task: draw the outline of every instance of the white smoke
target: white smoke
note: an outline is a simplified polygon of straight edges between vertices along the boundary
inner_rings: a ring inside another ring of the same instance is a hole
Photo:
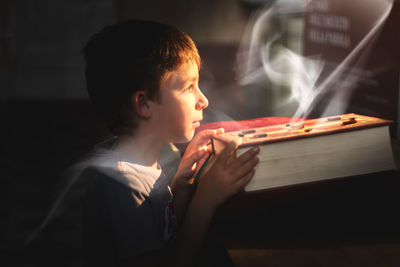
[[[304,0],[281,0],[256,12],[251,18],[237,57],[237,80],[243,86],[263,83],[267,80],[274,85],[267,90],[271,90],[277,95],[281,89],[289,88],[290,93],[280,98],[276,106],[294,106],[292,117],[297,118],[304,118],[310,115],[316,105],[323,99],[330,97],[322,116],[326,116],[344,113],[356,85],[360,78],[360,71],[392,8],[393,1],[382,1],[378,2],[380,14],[376,20],[371,22],[371,28],[354,47],[352,51],[332,70],[328,63],[323,61],[317,55],[311,58],[302,56],[301,51],[297,51],[282,44],[279,40],[288,30],[282,22],[293,17],[302,18],[307,12]],[[329,0],[323,3],[328,4]]]

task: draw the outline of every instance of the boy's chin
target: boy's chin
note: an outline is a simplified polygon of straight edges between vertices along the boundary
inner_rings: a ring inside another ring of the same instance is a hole
[[[175,143],[185,143],[189,142],[193,139],[194,135],[194,131],[190,133],[188,133],[186,134],[181,136],[180,138],[175,138],[177,139],[173,142]]]

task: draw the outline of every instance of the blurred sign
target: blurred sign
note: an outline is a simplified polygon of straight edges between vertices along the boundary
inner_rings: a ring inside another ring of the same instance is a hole
[[[327,77],[340,66],[341,69],[349,82],[354,82],[353,90],[346,112],[353,112],[392,120],[397,122],[399,101],[399,58],[400,36],[396,27],[400,24],[399,0],[394,2],[383,0],[310,0],[306,5],[304,40],[303,52],[305,56],[314,56],[318,55],[326,62],[322,79]],[[330,100],[328,95],[317,106],[312,115],[319,116]],[[394,134],[394,126],[391,133]]]

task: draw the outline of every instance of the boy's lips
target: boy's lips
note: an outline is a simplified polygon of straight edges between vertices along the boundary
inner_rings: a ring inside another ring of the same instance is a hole
[[[197,127],[201,126],[200,125],[200,123],[202,119],[194,121],[191,123],[193,124]]]

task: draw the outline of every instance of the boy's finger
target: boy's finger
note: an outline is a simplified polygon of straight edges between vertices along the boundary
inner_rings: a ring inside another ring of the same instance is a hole
[[[191,166],[195,163],[202,159],[206,153],[205,151],[201,150],[199,151],[198,151],[194,153],[187,158],[187,161],[190,165]]]
[[[237,158],[232,164],[232,168],[237,168],[241,166],[251,159],[252,158],[256,156],[260,151],[259,147],[257,146],[255,146],[248,150]]]
[[[223,129],[225,128],[217,128],[216,130],[216,134],[223,134],[225,130]]]
[[[198,133],[201,135],[205,135],[209,137],[215,136],[216,134],[220,134],[224,133],[224,128],[219,128],[215,129],[212,129],[204,130]]]
[[[203,157],[196,162],[196,168],[195,172],[197,173],[206,160],[209,154],[210,153],[204,153]]]
[[[236,169],[232,168],[235,171],[233,172],[234,178],[233,176],[234,181],[240,179],[254,169],[259,162],[259,159],[256,157],[252,157],[252,158],[245,162],[243,165],[239,166],[240,167]]]
[[[198,137],[203,139],[207,139],[207,140],[211,137],[215,136],[216,134],[216,130],[215,130],[207,129],[209,130],[204,130],[198,133]]]
[[[233,152],[236,150],[239,144],[237,140],[234,140],[229,143],[225,147],[221,152],[218,157],[218,162],[222,162],[225,165],[228,161]]]
[[[204,134],[210,134],[211,136],[217,134],[223,134],[224,132],[224,128],[217,128],[216,129],[204,130],[204,132],[203,130]]]
[[[210,138],[216,136],[216,135],[224,133],[224,129],[223,128],[219,128],[217,129],[209,130],[205,130],[198,133],[197,135],[196,142],[199,143],[204,143],[208,142]]]
[[[250,181],[253,177],[255,173],[255,170],[253,169],[245,175],[240,178],[242,179],[237,180],[235,184],[238,188],[242,188],[246,186]]]

